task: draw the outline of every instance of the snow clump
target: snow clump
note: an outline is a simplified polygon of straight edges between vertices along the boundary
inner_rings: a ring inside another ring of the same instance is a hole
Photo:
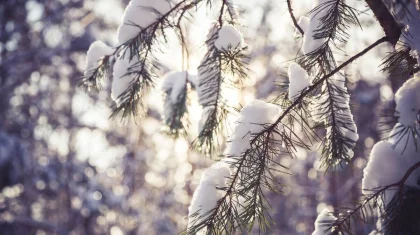
[[[171,4],[169,0],[131,0],[126,8],[120,25],[118,29],[117,35],[118,45],[122,45],[124,43],[137,36],[141,31],[143,29],[149,26],[155,22],[163,15],[169,12],[171,8]]]
[[[230,25],[225,25],[220,29],[218,33],[218,37],[214,43],[215,47],[219,50],[226,50],[239,48],[243,47],[243,37],[242,35],[234,26]]]
[[[306,71],[301,66],[294,62],[289,65],[288,71],[289,83],[289,99],[291,100],[297,96],[301,91],[305,89],[312,84],[312,83],[311,79]]]
[[[108,56],[112,54],[113,53],[113,49],[101,41],[94,41],[90,46],[87,52],[86,60],[86,64],[85,77],[89,77],[93,75],[93,71],[99,66],[99,62],[104,56]]]

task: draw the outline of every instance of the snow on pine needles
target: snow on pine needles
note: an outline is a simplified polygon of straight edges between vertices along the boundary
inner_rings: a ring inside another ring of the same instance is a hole
[[[243,37],[242,35],[234,26],[230,25],[226,25],[219,29],[218,36],[214,43],[216,48],[219,50],[227,50],[241,48],[243,47]]]
[[[131,0],[126,8],[120,25],[118,29],[117,35],[118,43],[119,45],[123,44],[137,36],[141,30],[147,27],[158,20],[161,16],[165,14],[171,9],[171,5],[169,0]]]
[[[314,224],[315,226],[315,231],[311,234],[314,235],[328,235],[332,234],[331,231],[328,231],[329,227],[330,224],[334,222],[337,218],[333,215],[326,209],[322,209],[324,210],[318,215],[316,220]]]
[[[265,203],[260,201],[263,197],[260,193],[258,180],[264,180],[268,188],[271,183],[271,176],[272,172],[268,173],[264,171],[270,171],[274,168],[258,168],[257,162],[268,165],[269,159],[261,160],[263,157],[256,153],[245,153],[255,147],[250,145],[255,143],[256,135],[275,122],[280,115],[282,110],[279,106],[258,100],[254,100],[244,107],[241,112],[233,132],[228,142],[227,148],[225,152],[226,157],[205,171],[197,188],[194,194],[193,200],[189,209],[189,233],[204,233],[207,229],[208,221],[213,221],[217,224],[208,225],[218,227],[225,221],[217,221],[212,219],[222,216],[228,216],[227,220],[234,220],[238,216],[243,216],[245,220],[253,220],[253,218],[247,216],[247,211],[253,210],[246,207],[254,208],[257,203]],[[280,145],[280,136],[275,136],[276,140],[270,139],[270,144],[274,143]],[[250,176],[247,172],[254,172],[255,175]],[[228,179],[228,186],[225,185],[226,181],[223,179]],[[264,212],[258,216],[264,218]],[[246,177],[251,177],[252,179],[245,180]],[[264,156],[268,158],[272,156]],[[260,178],[257,174],[261,174]]]
[[[302,90],[313,84],[309,75],[301,66],[296,63],[292,62],[289,66],[288,70],[289,84],[289,94],[288,96],[290,100],[292,100],[298,96]]]
[[[364,170],[363,189],[363,194],[369,194],[380,188],[397,183],[401,180],[408,170],[414,165],[420,161],[420,141],[418,140],[420,128],[418,124],[420,109],[420,74],[416,74],[414,77],[405,82],[401,88],[397,92],[395,97],[397,116],[399,116],[399,121],[389,135],[388,139],[379,142],[375,144],[369,157],[369,162]],[[420,177],[420,169],[416,169],[408,178],[404,183],[408,186],[420,189],[419,181]],[[385,206],[390,202],[396,191],[395,189],[388,189],[385,193]]]
[[[104,56],[108,56],[112,54],[113,53],[113,49],[101,41],[94,41],[90,46],[88,51],[87,52],[86,61],[86,65],[85,76],[91,76],[93,72],[99,65],[99,63]]]

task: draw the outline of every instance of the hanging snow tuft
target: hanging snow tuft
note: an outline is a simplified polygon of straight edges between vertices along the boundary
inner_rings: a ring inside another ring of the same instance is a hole
[[[309,18],[305,16],[301,16],[298,21],[298,24],[305,34],[308,30],[310,22],[310,18]],[[300,30],[296,29],[295,28],[294,37],[297,37],[301,36],[299,31]]]
[[[170,0],[131,0],[126,8],[120,25],[117,33],[118,45],[122,45],[129,40],[135,37],[139,34],[141,30],[147,27],[155,22],[163,15],[169,12],[171,8]]]
[[[289,66],[288,70],[289,84],[289,99],[291,100],[301,93],[300,92],[312,84],[312,83],[311,79],[306,71],[300,66],[296,63],[292,62]]]
[[[396,93],[395,97],[396,105],[396,110],[399,117],[399,123],[405,126],[415,126],[417,121],[420,114],[420,73],[417,73],[414,77],[406,81],[400,89]]]
[[[208,51],[207,53],[203,58],[198,68],[198,73],[196,81],[196,87],[198,98],[199,104],[203,106],[208,106],[217,104],[218,95],[219,93],[215,91],[215,86],[219,87],[219,83],[222,83],[216,78],[220,78],[220,71],[221,70],[217,71],[212,67],[212,63],[217,63],[220,61],[214,61],[208,58],[212,56]],[[216,24],[210,28],[206,41],[207,47],[209,51],[214,49],[214,44],[218,28],[217,30]]]
[[[329,10],[328,7],[320,7],[320,9],[314,12],[310,15],[310,21],[306,31],[305,32],[303,39],[303,43],[302,48],[304,54],[308,54],[316,50],[322,46],[326,41],[326,39],[324,38],[316,39],[312,36],[317,33],[315,32],[318,30],[319,26],[321,23],[321,18],[327,15]],[[317,7],[329,1],[330,0],[316,0],[313,8]]]
[[[217,202],[223,195],[223,191],[217,188],[222,188],[226,187],[226,179],[231,175],[229,167],[225,162],[219,162],[214,164],[210,167],[204,171],[199,184],[194,193],[192,201],[189,207],[189,216],[188,227],[198,224],[205,219],[208,215],[207,213],[211,210],[216,207]],[[197,213],[197,216],[193,216],[193,215]]]
[[[230,139],[226,152],[227,156],[238,156],[250,148],[250,140],[253,135],[259,133],[264,130],[266,126],[274,123],[279,117],[282,111],[280,106],[272,104],[259,100],[254,100],[242,109],[233,133]]]
[[[125,58],[121,58],[117,59],[114,65],[113,70],[113,78],[111,90],[111,98],[118,104],[123,100],[121,96],[130,86],[134,79],[133,75],[128,74],[133,66],[138,62],[138,60],[135,56],[130,62],[128,56],[123,57]]]
[[[373,189],[380,187],[386,186],[394,183],[401,179],[405,172],[402,168],[401,163],[401,157],[399,153],[393,148],[392,144],[386,141],[381,141],[375,144],[370,154],[369,161],[367,165],[364,170],[364,176],[362,186],[364,194],[368,194],[372,192]]]
[[[242,48],[243,46],[243,37],[242,35],[234,26],[230,25],[225,25],[220,29],[218,33],[218,37],[214,44],[215,44],[215,47],[219,50],[227,50],[231,49]]]
[[[322,122],[327,126],[326,141],[324,146],[337,146],[337,140],[345,140],[346,143],[342,145],[342,150],[336,151],[337,155],[333,157],[339,157],[335,163],[335,164],[339,164],[343,159],[347,161],[352,158],[354,154],[353,149],[359,137],[357,133],[357,129],[350,107],[350,96],[347,91],[347,87],[345,85],[345,77],[341,75],[334,75],[325,82],[322,87],[321,94],[314,98],[314,101],[311,105],[311,116],[315,122]],[[334,112],[334,116],[330,115]]]
[[[420,74],[416,74],[414,77],[406,81],[396,93],[395,97],[396,103],[396,110],[399,116],[399,121],[392,130],[387,141],[381,141],[375,144],[371,152],[368,164],[364,170],[363,187],[363,194],[369,194],[372,190],[383,187],[399,182],[413,165],[420,161],[418,148],[419,144],[418,140],[413,139],[412,133],[406,133],[403,128],[410,127],[415,131],[419,132],[418,115],[420,112]],[[409,177],[405,184],[412,187],[419,188],[418,179],[420,179],[420,169],[416,169]],[[396,189],[388,189],[385,194],[385,205],[389,203],[394,195]]]
[[[99,65],[99,61],[105,56],[111,55],[113,53],[113,49],[101,41],[94,41],[90,46],[88,52],[87,50],[86,65],[85,76],[88,77],[92,75],[94,69],[95,70]]]
[[[403,177],[409,168],[420,161],[419,156],[419,152],[417,152],[415,148],[406,149],[402,154],[399,150],[401,146],[394,147],[391,142],[385,141],[379,141],[373,148],[370,155],[368,164],[364,170],[363,184],[362,186],[364,194],[372,193],[373,190],[399,182]],[[418,180],[420,176],[420,169],[416,169],[410,176],[406,182],[406,185],[413,187],[420,188],[418,184]],[[385,204],[388,204],[391,200],[395,192],[395,189],[386,190],[385,199]],[[397,145],[405,145],[405,141],[401,141]]]
[[[180,97],[180,95],[185,89],[187,81],[192,82],[190,81],[194,81],[196,76],[192,75],[185,71],[180,72],[174,71],[165,75],[163,79],[162,91],[163,91],[168,94],[170,94],[171,101],[174,105],[175,104],[177,103]]]
[[[315,231],[311,234],[314,235],[330,235],[331,233],[331,231],[325,231],[328,230],[329,225],[337,219],[334,215],[331,215],[329,211],[326,209],[324,209],[318,216],[314,224],[315,226]]]
[[[164,106],[163,115],[166,120],[171,120],[172,123],[174,115],[182,111],[178,109],[180,109],[186,105],[187,81],[190,82],[195,79],[196,76],[192,75],[185,71],[180,72],[174,71],[176,72],[171,72],[165,75],[163,79],[162,90],[166,95]]]

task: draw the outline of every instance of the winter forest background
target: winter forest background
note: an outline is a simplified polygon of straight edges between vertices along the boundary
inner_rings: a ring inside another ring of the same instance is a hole
[[[116,32],[129,0],[1,0],[0,5],[0,234],[16,235],[29,234],[175,234],[186,229],[188,224],[188,208],[205,169],[213,164],[222,151],[216,152],[211,158],[190,147],[197,137],[202,110],[193,89],[189,101],[189,123],[187,135],[176,139],[162,131],[162,116],[166,109],[161,78],[149,94],[146,117],[136,118],[110,117],[112,113],[111,82],[106,83],[100,92],[87,91],[79,85],[86,69],[86,54],[92,42],[100,40],[111,46],[117,44]],[[289,168],[290,174],[279,174],[280,181],[287,186],[279,196],[267,189],[266,195],[273,209],[271,213],[274,224],[267,234],[301,235],[312,234],[317,217],[323,210],[342,207],[354,208],[361,198],[363,171],[367,164],[373,145],[388,135],[386,130],[392,127],[383,124],[384,118],[394,106],[394,94],[404,82],[401,77],[382,70],[385,57],[395,50],[393,45],[383,42],[343,69],[348,79],[347,85],[350,95],[351,109],[359,136],[350,164],[327,173],[321,168],[316,144],[309,150],[298,148],[295,158],[281,157],[280,163]],[[234,2],[239,14],[239,30],[243,35],[246,49],[249,78],[243,82],[240,89],[229,91],[226,98],[239,110],[255,99],[267,101],[275,100],[286,89],[282,85],[288,82],[288,67],[301,51],[302,37],[293,25],[286,1],[260,0],[256,1],[238,0]],[[168,43],[160,45],[161,51],[156,53],[156,72],[160,78],[171,71],[183,71],[188,67],[190,74],[197,74],[197,68],[206,52],[205,42],[212,23],[218,16],[218,2],[210,10],[204,3],[191,13],[191,22],[184,27],[188,55],[187,59],[175,33],[168,34]],[[384,31],[365,1],[347,0],[347,4],[357,10],[360,24],[351,24],[345,29],[349,36],[347,43],[339,43],[341,51],[335,60],[340,64],[384,36]],[[292,4],[294,14],[297,18],[308,14],[313,9],[313,0],[294,0]],[[368,234],[377,227],[373,218],[371,223],[357,223],[354,228],[355,234]],[[226,137],[235,129],[234,122],[238,115],[228,116]],[[222,150],[226,142],[222,137]],[[316,130],[322,136],[326,132]],[[253,231],[258,234],[258,225]]]

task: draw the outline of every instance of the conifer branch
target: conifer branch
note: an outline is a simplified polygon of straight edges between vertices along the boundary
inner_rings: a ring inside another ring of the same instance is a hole
[[[212,156],[214,152],[219,146],[218,139],[225,129],[225,122],[228,114],[234,110],[223,96],[224,91],[227,87],[236,88],[248,75],[248,69],[245,61],[248,57],[243,53],[247,48],[240,45],[230,45],[226,48],[216,48],[215,43],[219,37],[219,33],[223,26],[224,5],[228,3],[223,2],[219,14],[218,20],[210,31],[208,40],[206,42],[208,50],[204,58],[199,66],[199,74],[198,89],[199,103],[203,106],[203,110],[200,132],[197,138],[193,143],[193,147],[208,155]],[[234,80],[228,78],[233,76]]]
[[[331,71],[337,66],[331,46],[340,49],[336,46],[336,42],[345,43],[349,36],[347,32],[350,24],[361,26],[357,16],[359,12],[355,9],[347,5],[344,0],[329,0],[319,5],[310,11],[309,14],[313,17],[319,17],[319,24],[311,36],[316,40],[324,40],[324,42],[316,49],[299,58],[299,64],[302,64],[307,71],[312,71],[315,67],[320,68],[314,70],[319,72],[315,77],[319,77]],[[290,15],[295,19],[293,14]],[[321,14],[321,17],[317,16]]]
[[[382,67],[382,71],[390,73],[393,77],[397,77],[400,81],[402,83],[419,70],[419,67],[416,68],[417,60],[412,57],[410,53],[411,49],[406,43],[398,42],[395,50],[387,55],[384,59],[381,65]]]
[[[199,78],[198,89],[199,101],[203,108],[203,114],[204,122],[202,125],[201,130],[197,138],[193,143],[193,146],[203,152],[211,156],[218,145],[218,135],[223,132],[223,123],[229,111],[226,107],[226,103],[223,99],[222,94],[222,88],[225,78],[223,75],[222,60],[218,51],[214,44],[218,36],[218,32],[221,26],[216,24],[210,33],[211,34],[209,38],[206,42],[208,50],[202,62],[199,66],[199,70],[201,74]]]
[[[187,118],[188,110],[187,111],[188,95],[187,97],[188,89],[187,82],[185,82],[185,85],[178,95],[175,104],[173,100],[172,95],[173,90],[169,90],[165,91],[165,113],[163,122],[164,126],[164,132],[175,139],[179,137],[187,134],[187,128],[189,123]],[[189,78],[184,78],[187,80]],[[188,77],[188,73],[186,76]]]
[[[317,89],[328,79],[337,73],[342,69],[353,62],[357,59],[365,54],[380,44],[385,42],[389,42],[387,37],[382,37],[357,54],[353,56],[344,62],[339,66],[329,73],[323,77],[319,79],[314,84],[309,87],[304,91],[301,94],[283,113],[283,114],[271,127],[278,125],[287,113],[288,113],[296,106],[308,95]]]
[[[349,96],[345,87],[336,83],[345,83],[345,81],[340,81],[336,78],[333,80],[327,79],[319,99],[322,100],[314,109],[320,111],[318,118],[323,119],[327,133],[322,145],[322,166],[326,166],[327,170],[330,168],[349,163],[353,155],[352,149],[356,143],[355,135],[357,135],[354,122],[348,102]]]
[[[402,179],[397,182],[377,189],[373,189],[371,194],[365,196],[361,203],[356,207],[352,209],[347,208],[343,208],[344,212],[339,214],[339,216],[337,220],[330,223],[329,229],[334,232],[331,234],[342,234],[346,233],[351,234],[355,221],[361,221],[365,223],[369,222],[369,217],[374,214],[374,209],[378,207],[381,212],[381,219],[387,221],[384,225],[383,230],[389,233],[389,229],[392,229],[391,225],[399,211],[397,207],[403,204],[402,200],[406,197],[404,195],[407,191],[406,183],[411,174],[417,169],[420,168],[420,163],[419,161],[407,170]],[[388,205],[384,205],[384,195],[385,191],[397,188],[394,197]]]
[[[125,91],[118,98],[118,102],[114,102],[111,106],[113,110],[111,117],[114,117],[121,113],[123,118],[129,116],[134,116],[138,114],[148,92],[154,84],[154,81],[157,76],[154,71],[155,66],[153,53],[158,50],[156,46],[159,42],[158,36],[161,35],[166,43],[166,35],[165,30],[171,28],[176,28],[181,26],[180,21],[185,17],[185,13],[199,4],[202,0],[195,1],[183,0],[173,6],[170,10],[163,14],[152,8],[146,8],[158,16],[154,22],[144,28],[134,24],[129,26],[140,28],[139,34],[114,48],[113,53],[102,58],[97,67],[87,74],[80,85],[90,89],[100,89],[101,80],[108,71],[112,71],[111,68],[112,67],[111,58],[122,59],[126,57],[131,61],[135,59],[139,61],[130,67],[128,73],[124,76],[133,76],[133,80]],[[174,24],[171,19],[173,14],[178,14],[173,18]]]
[[[294,138],[283,129],[280,129],[280,123],[286,126],[288,123],[283,123],[284,119],[302,102],[305,97],[320,87],[329,78],[333,76],[346,66],[378,45],[388,40],[388,37],[383,37],[339,66],[330,73],[321,78],[301,93],[297,99],[283,111],[279,118],[272,125],[264,125],[264,129],[260,132],[252,135],[250,142],[250,147],[244,153],[239,156],[227,156],[234,172],[228,180],[228,187],[219,190],[224,190],[224,196],[217,201],[217,206],[200,217],[197,213],[192,216],[194,222],[183,234],[194,234],[205,228],[206,234],[217,234],[224,233],[231,234],[238,229],[242,231],[249,231],[252,227],[255,221],[259,222],[260,229],[263,231],[270,225],[270,217],[266,211],[270,208],[268,201],[258,201],[254,195],[251,199],[246,192],[258,192],[258,198],[265,198],[263,192],[260,187],[264,185],[270,190],[280,193],[282,184],[277,181],[272,171],[277,165],[281,169],[288,169],[275,161],[274,157],[282,153],[290,155],[297,144],[302,144],[305,148],[305,144]],[[250,198],[248,201],[253,202],[251,207],[244,203],[238,204],[245,212],[239,213],[235,202],[241,197]],[[279,148],[279,140],[285,142],[286,148]],[[258,203],[257,209],[254,208],[256,199]],[[265,170],[261,175],[261,169]]]
[[[333,79],[329,78],[326,82],[320,96],[316,99],[323,101],[317,103],[313,109],[318,111],[317,119],[324,121],[327,129],[327,135],[323,141],[322,156],[323,164],[327,169],[349,162],[353,155],[352,150],[355,144],[356,131],[350,108],[347,104],[349,95],[345,86],[345,81],[337,81],[337,78]],[[347,5],[342,0],[336,0],[332,1],[328,1],[314,8],[310,13],[315,17],[323,11],[327,11],[327,14],[321,16],[319,20],[320,24],[312,37],[315,39],[326,39],[324,43],[317,49],[301,57],[300,61],[308,71],[317,66],[319,70],[316,77],[324,75],[336,67],[333,53],[330,47],[330,43],[335,46],[335,40],[344,43],[348,37],[347,30],[350,24],[355,24],[361,26],[357,18],[357,10]],[[293,23],[303,36],[304,32],[298,24],[294,15],[290,0],[288,0],[288,7]],[[354,132],[348,135],[344,133]],[[336,83],[343,83],[343,86]],[[349,135],[352,135],[352,139]]]
[[[102,89],[102,84],[104,80],[110,76],[111,76],[112,66],[113,66],[112,55],[107,55],[102,58],[98,61],[98,65],[96,68],[86,71],[86,73],[81,82],[78,86],[83,87],[88,91],[92,89],[98,91]]]
[[[416,151],[420,149],[420,146],[418,146],[418,142],[420,135],[418,128],[410,126],[405,126],[399,123],[397,123],[394,128],[395,132],[390,135],[387,139],[395,138],[395,142],[393,145],[394,149],[397,145],[404,146],[401,153],[402,155],[404,152],[411,141],[414,145],[416,149]]]

